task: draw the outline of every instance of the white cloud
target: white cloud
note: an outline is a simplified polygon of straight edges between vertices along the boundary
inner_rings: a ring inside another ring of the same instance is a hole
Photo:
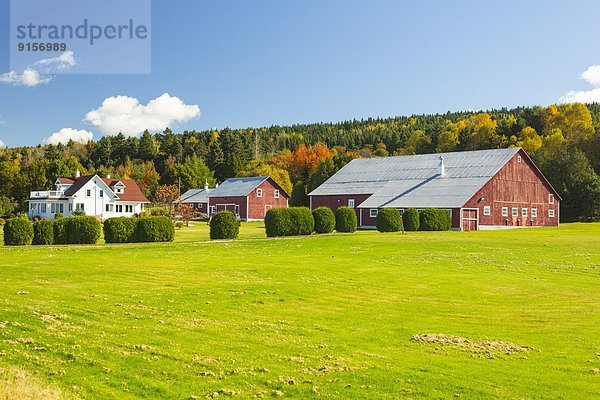
[[[596,88],[598,89],[594,89],[587,91],[571,91],[566,94],[559,99],[559,103],[589,103],[600,102],[600,88]]]
[[[87,143],[93,139],[93,134],[85,130],[78,130],[71,128],[64,128],[44,139],[43,144],[51,144],[56,145],[60,143],[67,144],[71,139],[75,142],[83,143]]]
[[[600,102],[600,65],[592,65],[585,70],[580,76],[580,79],[584,80],[590,84],[594,88],[589,90],[575,91],[570,91],[559,98],[559,103],[589,103]]]
[[[5,148],[6,146],[6,145],[1,139],[0,141],[0,148]]]
[[[44,68],[47,73],[51,73],[53,71],[63,71],[71,68],[76,65],[74,54],[72,51],[67,51],[60,55],[61,56],[46,59],[38,60],[35,64]]]
[[[30,67],[25,69],[22,74],[15,71],[11,71],[0,75],[0,83],[13,84],[11,85],[18,86],[34,87],[42,84],[48,84],[52,79],[52,77],[40,74],[39,70],[41,70],[43,74],[50,74],[54,72],[63,71],[71,68],[76,65],[74,54],[72,51],[67,51],[57,57],[42,59],[34,63],[35,69]]]
[[[32,87],[37,86],[41,84],[46,84],[51,81],[52,77],[44,77],[40,75],[40,73],[35,70],[29,68],[24,70],[22,74],[12,71],[0,75],[0,82],[2,83],[11,84],[15,86],[23,86]]]
[[[580,75],[580,78],[586,81],[591,85],[595,87],[600,86],[600,65],[593,65],[589,67]]]
[[[122,132],[125,136],[137,136],[147,129],[154,132],[162,130],[176,123],[182,123],[198,117],[200,113],[199,105],[187,105],[177,97],[165,93],[159,97],[149,101],[146,105],[140,104],[138,99],[126,96],[119,96],[106,98],[100,107],[87,113],[84,121],[96,126],[105,134],[112,135]]]

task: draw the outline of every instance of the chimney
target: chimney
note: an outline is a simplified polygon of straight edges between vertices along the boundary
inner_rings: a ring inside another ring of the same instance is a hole
[[[106,174],[106,178],[109,179],[111,179],[111,175],[110,174]]]
[[[444,162],[444,158],[441,156],[439,156],[438,161],[439,159],[438,168],[438,175],[443,176],[447,175],[446,174],[445,166]]]
[[[205,180],[204,189],[204,190],[208,190],[209,188],[208,182],[206,181]]]
[[[77,179],[81,177],[81,174],[79,169],[76,169],[75,174],[75,178]]]

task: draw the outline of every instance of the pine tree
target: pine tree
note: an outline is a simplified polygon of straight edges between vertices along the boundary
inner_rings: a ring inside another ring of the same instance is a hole
[[[139,143],[139,158],[146,161],[151,161],[155,159],[159,151],[159,147],[152,134],[146,129],[140,138]]]
[[[223,173],[224,171],[225,158],[222,150],[221,145],[219,140],[215,140],[210,147],[207,159],[208,166],[214,173],[215,178],[220,182],[224,181],[226,178]]]
[[[308,207],[309,205],[309,199],[307,195],[306,188],[302,180],[296,182],[293,188],[290,200],[289,201],[289,205],[295,207],[305,206]]]

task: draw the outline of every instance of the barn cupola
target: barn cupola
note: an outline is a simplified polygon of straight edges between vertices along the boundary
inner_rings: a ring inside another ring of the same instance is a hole
[[[79,169],[76,169],[75,174],[75,179],[77,179],[81,177],[81,173]]]
[[[444,158],[441,156],[439,156],[438,161],[438,175],[443,176],[447,175],[446,174],[446,170],[445,167]]]
[[[204,189],[204,190],[208,190],[209,188],[208,182],[206,181],[205,180]]]

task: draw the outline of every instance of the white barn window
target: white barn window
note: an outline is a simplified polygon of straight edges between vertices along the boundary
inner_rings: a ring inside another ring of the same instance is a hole
[[[377,217],[378,213],[378,209],[370,209],[370,217],[374,218]]]
[[[518,208],[514,207],[513,209],[512,207],[512,215],[513,217],[517,217],[518,215]]]
[[[280,196],[280,194],[279,190],[275,189],[274,194],[274,198],[278,199]]]
[[[548,215],[550,218],[554,218],[555,217],[555,213],[554,209],[549,209],[548,211]]]
[[[491,214],[491,206],[484,206],[483,212],[484,216],[490,216]]]
[[[536,208],[532,208],[531,211],[531,216],[534,218],[538,217],[537,216],[537,210]]]
[[[508,207],[502,207],[502,215],[503,217],[507,217],[508,215]]]
[[[355,199],[349,199],[348,202],[348,207],[351,208],[355,208]]]
[[[549,204],[554,204],[554,194],[549,194]]]
[[[526,208],[522,208],[522,214],[520,214],[524,217],[527,217],[528,215],[528,209]]]
[[[257,197],[260,197],[258,198],[262,197],[262,189],[257,189]]]

